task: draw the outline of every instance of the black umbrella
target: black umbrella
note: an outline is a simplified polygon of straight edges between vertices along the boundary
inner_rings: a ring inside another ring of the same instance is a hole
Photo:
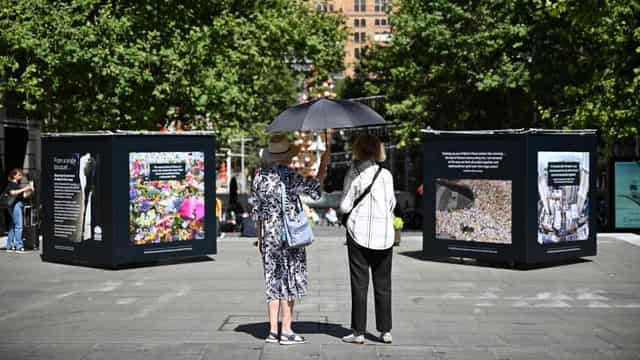
[[[383,117],[367,106],[357,102],[345,100],[319,99],[291,107],[283,112],[267,127],[267,132],[304,131],[360,127],[386,124]]]

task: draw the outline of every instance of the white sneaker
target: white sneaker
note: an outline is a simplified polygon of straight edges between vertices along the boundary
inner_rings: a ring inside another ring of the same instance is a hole
[[[342,336],[342,341],[347,343],[360,344],[364,344],[364,341],[365,339],[363,334],[357,335],[354,333],[351,334],[343,337]]]
[[[391,344],[392,342],[392,336],[390,332],[383,332],[385,333],[381,333],[380,340],[381,338],[381,341],[387,344]]]
[[[25,248],[22,248],[18,250],[17,249],[16,253],[23,254],[27,252],[23,249]]]
[[[306,339],[303,337],[297,334],[293,333],[289,334],[281,334],[279,343],[281,344],[279,345],[289,345],[302,344],[306,343]]]

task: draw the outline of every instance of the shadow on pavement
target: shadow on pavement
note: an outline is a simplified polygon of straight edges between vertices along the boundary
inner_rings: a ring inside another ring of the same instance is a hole
[[[339,339],[351,333],[351,330],[348,329],[339,324],[311,321],[293,321],[293,330],[297,333],[304,335],[305,334],[325,334]],[[261,322],[259,323],[255,323],[238,325],[234,330],[236,332],[240,332],[248,334],[258,339],[264,339],[269,334],[269,322]]]
[[[536,270],[568,265],[587,263],[593,262],[590,259],[578,258],[555,261],[551,262],[532,264],[524,264],[509,262],[503,262],[482,260],[469,258],[450,257],[448,258],[436,258],[427,256],[426,257],[422,251],[404,251],[397,254],[420,260],[450,264],[481,267],[499,268],[503,269],[522,270]]]
[[[73,260],[66,262],[48,259],[44,259],[43,255],[39,255],[43,262],[48,262],[62,265],[75,266],[79,266],[96,269],[105,270],[124,270],[151,267],[183,264],[205,262],[212,262],[216,260],[210,256],[205,255],[199,256],[170,258],[161,260],[138,263],[122,264],[115,267],[107,264],[91,264],[83,261]]]

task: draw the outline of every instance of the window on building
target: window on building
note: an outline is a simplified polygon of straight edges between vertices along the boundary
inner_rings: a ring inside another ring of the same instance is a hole
[[[316,8],[318,12],[334,12],[334,5],[332,4],[330,4],[326,1],[318,1]]]
[[[354,41],[355,43],[359,43],[360,41],[360,34],[359,32],[355,32],[354,35]]]
[[[361,55],[361,49],[359,48],[355,48],[354,51],[354,56],[356,59],[360,59]]]
[[[354,27],[358,27],[360,26],[359,23],[360,25],[359,19],[354,19]]]
[[[366,10],[366,0],[354,0],[354,11],[357,12],[365,12]]]
[[[360,35],[360,41],[361,43],[365,43],[366,41],[366,34],[365,32],[361,32]]]
[[[360,20],[361,27],[366,27],[366,18],[365,20],[364,18]]]
[[[388,4],[388,0],[374,0],[374,11],[377,12],[384,12],[387,10]]]
[[[381,25],[380,24],[380,19],[375,19],[374,21],[374,25],[377,26]]]
[[[384,19],[380,19],[380,25],[382,26],[386,26],[387,24],[387,20],[383,18]]]

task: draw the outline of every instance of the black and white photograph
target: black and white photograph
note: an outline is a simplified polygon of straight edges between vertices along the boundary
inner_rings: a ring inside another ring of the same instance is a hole
[[[97,154],[83,153],[59,154],[53,157],[54,180],[53,185],[53,192],[54,235],[58,241],[70,241],[76,243],[94,239],[94,229],[101,234],[101,227],[96,222],[95,210],[96,176],[98,164]]]
[[[539,199],[537,208],[538,218],[538,244],[551,244],[572,241],[580,241],[589,239],[588,193],[589,189],[589,152],[538,152],[538,187]]]

